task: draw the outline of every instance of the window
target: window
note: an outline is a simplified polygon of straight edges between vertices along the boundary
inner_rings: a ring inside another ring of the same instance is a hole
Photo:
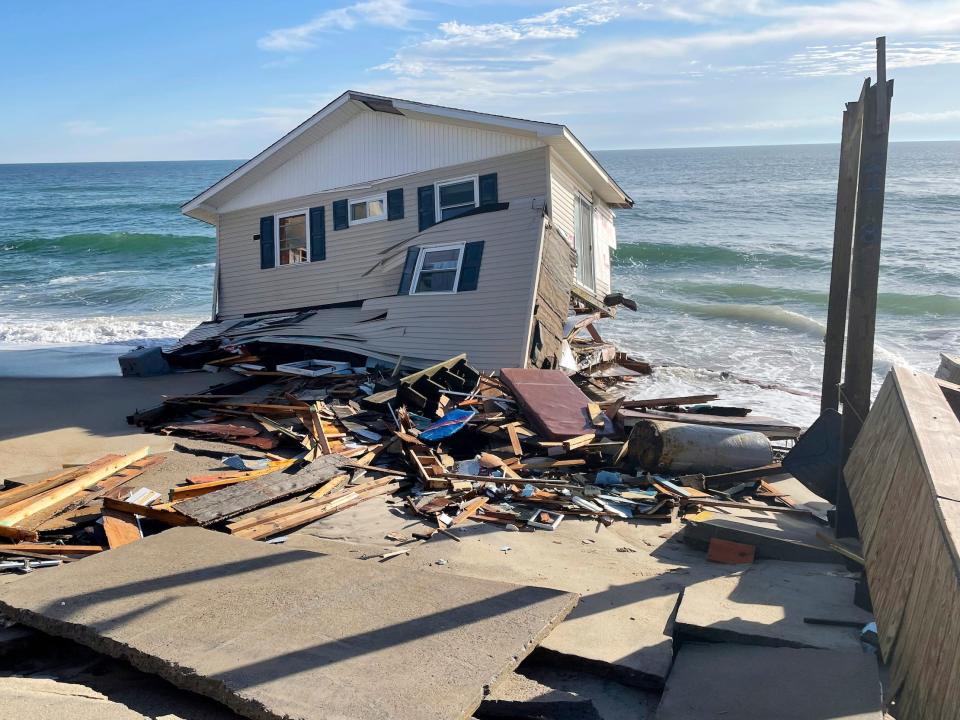
[[[299,210],[288,213],[277,215],[277,225],[276,229],[278,265],[286,265],[307,262],[309,258],[308,242],[309,232],[307,211]]]
[[[591,290],[595,290],[594,248],[593,231],[593,205],[581,196],[577,194],[575,220],[575,247],[577,254],[576,280],[581,285]]]
[[[436,183],[436,216],[438,222],[459,216],[478,206],[478,176],[473,176]]]
[[[377,221],[386,219],[386,194],[378,195],[349,201],[349,225],[354,225]]]
[[[463,251],[463,244],[426,247],[421,249],[412,283],[412,294],[436,292],[454,292],[458,282]]]

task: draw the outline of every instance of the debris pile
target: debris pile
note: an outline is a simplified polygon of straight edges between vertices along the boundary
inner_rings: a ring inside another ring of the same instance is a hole
[[[740,409],[713,405],[717,395],[630,400],[615,392],[650,366],[622,355],[572,378],[560,370],[504,369],[495,374],[480,374],[463,355],[412,374],[317,360],[250,367],[257,358],[241,349],[231,364],[248,376],[194,395],[167,397],[159,407],[131,415],[129,422],[179,439],[178,451],[217,457],[223,469],[181,478],[165,497],[136,483],[137,476],[165,459],[144,449],[125,455],[114,455],[32,482],[10,483],[0,494],[0,551],[28,569],[120,546],[170,526],[200,525],[249,539],[277,541],[291,531],[385,494],[426,527],[412,535],[421,542],[469,521],[497,526],[506,531],[553,531],[569,517],[609,524],[620,522],[670,522],[686,517],[703,519],[706,508],[757,508],[810,515],[810,509],[790,507],[791,499],[763,479],[777,473],[786,448],[772,444],[799,435],[799,429]]]

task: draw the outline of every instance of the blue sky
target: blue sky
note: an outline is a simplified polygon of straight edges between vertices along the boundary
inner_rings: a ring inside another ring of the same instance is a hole
[[[592,149],[827,142],[837,141],[843,101],[856,98],[862,76],[873,74],[873,36],[887,34],[889,76],[896,79],[892,133],[895,140],[960,139],[960,3],[852,0],[793,3],[776,0],[585,0],[581,2],[364,0],[352,2],[230,0],[141,2],[46,0],[42,2],[4,2],[0,8],[0,94],[0,162],[246,158],[254,154],[342,92],[352,89],[566,124]]]

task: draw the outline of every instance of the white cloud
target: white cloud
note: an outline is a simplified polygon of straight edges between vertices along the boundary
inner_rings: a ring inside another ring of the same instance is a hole
[[[871,74],[875,64],[875,46],[873,42],[828,46],[810,46],[792,56],[785,62],[790,74],[813,77],[833,75]],[[888,43],[886,51],[888,71],[904,68],[960,63],[960,40],[933,40],[929,41],[896,42]]]
[[[76,137],[93,137],[102,135],[108,132],[110,128],[97,124],[96,122],[88,120],[76,120],[63,122],[63,127],[69,135]]]
[[[931,123],[960,121],[960,110],[949,110],[945,111],[921,112],[911,112],[893,113],[891,123]]]
[[[350,30],[361,25],[367,25],[405,30],[413,21],[425,18],[425,14],[410,7],[407,0],[365,0],[349,6],[329,10],[301,25],[273,30],[258,40],[258,45],[262,50],[288,52],[305,50],[314,46],[316,36],[325,32]]]

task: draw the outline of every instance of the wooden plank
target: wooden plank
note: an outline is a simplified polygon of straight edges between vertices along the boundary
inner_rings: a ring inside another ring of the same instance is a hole
[[[177,504],[178,511],[201,525],[206,525],[236,516],[263,506],[312,489],[323,484],[339,473],[346,459],[337,453],[323,456],[294,474],[279,472],[236,485],[199,497],[189,499]]]
[[[516,425],[511,424],[506,427],[507,432],[513,453],[518,457],[522,456],[523,452],[517,431]]]
[[[887,87],[881,89],[877,84],[868,91],[864,114],[850,286],[850,299],[847,325],[848,331],[843,388],[842,439],[842,460],[845,464],[869,410],[872,392],[877,296],[880,267],[890,104],[886,104],[885,117],[879,118],[879,97],[892,97],[892,80]],[[836,533],[838,537],[856,537],[857,528],[845,482],[839,482],[836,503]]]
[[[106,548],[94,545],[67,545],[47,543],[19,543],[15,545],[6,545],[0,546],[0,554],[9,555],[15,555],[20,552],[44,555],[89,555],[101,552]]]
[[[782,473],[783,471],[780,461],[771,464],[755,468],[711,475],[704,476],[703,480],[705,488],[714,489],[722,489],[748,481],[755,480]]]
[[[105,464],[123,456],[115,454],[109,454],[86,465],[72,467],[43,480],[27,484],[0,492],[0,510],[13,504],[30,498],[64,484],[69,481],[74,479],[86,468],[92,468],[100,464]]]
[[[21,523],[21,527],[37,530],[43,532],[61,530],[72,527],[75,519],[84,518],[90,514],[90,508],[96,501],[139,476],[147,469],[163,462],[166,458],[160,454],[144,458],[121,470],[80,495],[78,499],[68,499],[60,506],[55,506],[49,510],[35,515]]]
[[[848,103],[843,115],[843,122],[835,218],[827,323],[824,341],[824,359],[821,398],[821,412],[828,409],[839,410],[839,387],[842,376],[843,351],[846,328],[852,243],[853,235],[864,104],[869,83],[868,78],[863,85],[859,101]]]
[[[184,526],[196,524],[190,519],[175,510],[136,504],[110,497],[104,497],[103,502],[104,509],[115,510],[134,514],[172,526]]]
[[[149,451],[148,446],[140,449],[113,461],[97,465],[91,469],[84,469],[73,479],[68,482],[22,502],[0,509],[0,525],[11,526],[84,490],[89,488],[125,467],[145,457]]]
[[[102,510],[103,527],[110,549],[117,548],[143,538],[141,530],[135,515],[110,509]]]
[[[457,526],[472,516],[490,500],[485,496],[481,496],[469,501],[451,521],[447,527],[449,528]]]
[[[16,527],[12,527],[0,526],[0,537],[20,541],[36,541],[39,536],[37,532],[32,530]]]
[[[308,507],[296,513],[235,533],[240,537],[251,539],[262,539],[318,520],[345,509],[351,508],[368,499],[393,492],[401,488],[403,484],[394,482],[362,492],[356,493],[356,497],[349,499],[341,504],[336,504],[329,502],[322,505]]]
[[[621,406],[627,409],[634,409],[664,407],[669,406],[677,406],[708,403],[716,400],[720,397],[715,394],[702,394],[698,395],[682,396],[656,398],[623,400]]]

